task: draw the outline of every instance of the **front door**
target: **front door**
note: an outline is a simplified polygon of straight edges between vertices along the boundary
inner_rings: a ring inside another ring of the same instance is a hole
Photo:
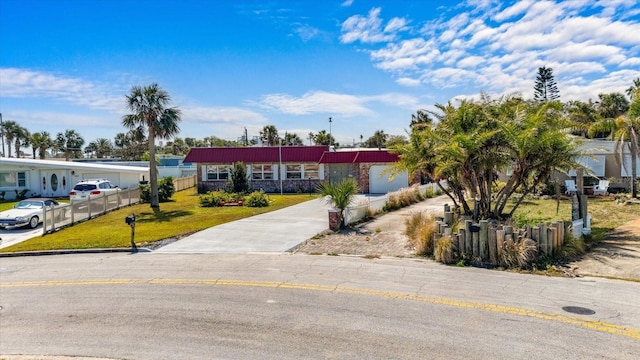
[[[40,180],[41,192],[42,196],[47,197],[64,197],[69,195],[70,187],[69,180],[67,175],[67,171],[61,170],[50,170],[48,171],[42,171]]]

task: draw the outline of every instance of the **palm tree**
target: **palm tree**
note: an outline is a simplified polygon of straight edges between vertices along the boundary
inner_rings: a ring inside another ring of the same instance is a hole
[[[284,138],[283,141],[283,145],[286,146],[298,146],[303,145],[303,141],[302,140],[297,134],[293,133],[286,133]]]
[[[325,130],[321,130],[315,135],[314,140],[315,144],[320,145],[328,145],[332,144],[337,146],[339,144],[336,144],[335,140],[331,134],[327,133],[327,131]]]
[[[357,193],[359,191],[357,182],[352,178],[346,178],[336,184],[330,182],[326,182],[319,185],[317,189],[318,193],[326,198],[327,202],[333,207],[339,210],[341,228],[345,226],[344,221],[344,211],[351,203],[354,197]]]
[[[389,135],[384,133],[384,130],[376,130],[373,136],[368,139],[366,143],[368,148],[373,148],[377,147],[379,150],[383,147],[386,146],[386,142],[389,136]]]
[[[638,95],[640,90],[640,78],[638,78],[633,80],[633,85],[629,87],[626,91],[626,93],[630,98],[633,102]]]
[[[20,150],[22,146],[27,146],[29,145],[30,133],[27,129],[21,126],[17,126],[14,133],[15,137],[15,142],[14,144],[16,152],[16,158],[20,158]]]
[[[33,157],[35,160],[36,149],[38,150],[40,159],[45,159],[46,155],[46,151],[54,146],[54,142],[49,133],[45,131],[37,132],[31,135],[30,143],[32,147],[33,153]]]
[[[265,125],[261,131],[260,132],[260,136],[263,142],[267,144],[269,146],[274,146],[278,145],[280,139],[279,137],[277,128],[273,125]]]
[[[309,132],[308,134],[308,138],[310,142],[309,144],[310,146],[313,145],[313,140],[315,136],[313,132]]]
[[[19,128],[20,126],[15,121],[9,120],[3,122],[2,127],[2,132],[7,142],[8,146],[7,148],[8,152],[8,157],[11,157],[12,153],[12,146]]]
[[[156,162],[156,148],[155,141],[156,137],[164,138],[168,138],[173,136],[179,132],[178,124],[181,119],[181,112],[178,108],[172,107],[167,107],[171,100],[170,96],[167,92],[160,88],[158,84],[154,83],[146,87],[134,86],[126,97],[127,108],[134,113],[123,116],[122,121],[123,126],[132,130],[139,128],[145,128],[148,132],[148,137],[150,176],[151,193],[150,204],[151,208],[155,210],[159,210],[159,203]]]
[[[640,118],[623,115],[616,119],[616,125],[617,129],[615,133],[615,137],[616,141],[614,150],[617,155],[615,160],[624,167],[624,152],[625,144],[626,142],[631,159],[631,180],[632,196],[633,198],[637,197],[637,163],[636,159],[640,154],[638,143],[640,139]]]
[[[57,134],[56,139],[56,146],[59,151],[63,151],[65,156],[65,160],[68,161],[72,156],[75,158],[80,156],[82,147],[86,141],[81,137],[79,133],[72,129],[68,129],[63,133],[61,132]]]

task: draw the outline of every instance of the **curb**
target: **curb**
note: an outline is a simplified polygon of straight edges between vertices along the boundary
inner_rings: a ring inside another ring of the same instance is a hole
[[[87,254],[110,253],[129,253],[133,254],[138,253],[144,253],[153,252],[147,248],[138,248],[138,250],[134,252],[129,248],[107,248],[105,249],[88,249],[66,250],[58,250],[36,251],[15,252],[5,253],[0,253],[0,258],[14,257],[31,256],[61,255],[74,254]]]

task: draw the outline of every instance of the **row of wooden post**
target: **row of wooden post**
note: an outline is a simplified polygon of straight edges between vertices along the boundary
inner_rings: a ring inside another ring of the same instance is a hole
[[[445,204],[444,217],[437,221],[437,229],[433,242],[434,250],[439,239],[444,236],[452,237],[453,246],[460,254],[464,254],[474,260],[493,265],[499,265],[505,243],[518,241],[522,238],[529,238],[536,242],[539,256],[544,255],[554,255],[564,244],[565,235],[570,231],[571,222],[555,222],[549,225],[541,223],[536,226],[526,226],[521,229],[515,229],[511,226],[491,224],[489,220],[482,220],[474,224],[472,220],[464,220],[464,226],[458,229],[458,233],[454,234],[452,228],[455,217],[449,206]]]

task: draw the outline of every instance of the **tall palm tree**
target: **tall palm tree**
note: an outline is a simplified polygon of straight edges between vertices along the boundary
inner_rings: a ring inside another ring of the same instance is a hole
[[[179,128],[178,124],[181,119],[181,111],[177,108],[168,106],[171,100],[170,95],[155,83],[145,87],[134,86],[126,97],[127,108],[133,113],[123,116],[122,123],[126,128],[133,130],[140,127],[146,128],[148,135],[151,195],[150,202],[151,209],[159,210],[159,202],[157,178],[156,157],[156,148],[155,141],[156,137],[163,138],[169,138],[179,133]]]
[[[14,136],[15,134],[15,140],[14,144],[16,152],[16,158],[20,158],[20,150],[22,146],[27,146],[29,145],[30,133],[27,129],[21,126],[18,126],[15,131]]]
[[[7,148],[8,152],[8,157],[12,157],[12,146],[14,142],[17,133],[20,126],[15,121],[9,120],[3,122],[1,131],[7,142],[8,146]]]
[[[637,78],[633,80],[633,85],[629,87],[626,91],[626,94],[630,97],[632,101],[640,94],[640,78]]]
[[[85,141],[77,131],[70,129],[66,129],[64,133],[61,132],[57,134],[56,139],[56,146],[58,150],[64,152],[65,160],[68,161],[73,156],[74,158],[79,157],[81,153],[82,147],[84,145]]]
[[[36,150],[38,150],[40,160],[41,159],[45,159],[46,155],[46,151],[54,146],[54,142],[49,133],[45,131],[40,131],[42,132],[37,132],[31,135],[30,142],[33,152],[33,158],[35,159],[36,154]]]
[[[297,134],[293,133],[286,133],[284,138],[283,141],[283,145],[286,146],[296,146],[303,145],[303,141],[302,140]]]
[[[310,142],[309,144],[310,146],[313,145],[313,140],[315,136],[313,132],[309,132],[308,134],[308,138]]]
[[[278,145],[280,139],[279,138],[277,128],[273,125],[265,125],[261,131],[260,132],[260,136],[263,141],[263,142],[267,143],[268,146],[274,146]]]

